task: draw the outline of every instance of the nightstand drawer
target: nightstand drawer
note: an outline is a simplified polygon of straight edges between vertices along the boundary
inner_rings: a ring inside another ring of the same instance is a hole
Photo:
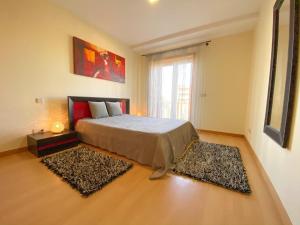
[[[42,146],[50,144],[57,142],[61,142],[67,140],[77,138],[77,133],[75,132],[71,132],[73,133],[62,134],[64,135],[57,134],[59,135],[55,134],[54,133],[53,137],[49,137],[44,139],[37,140],[37,145]]]
[[[38,151],[42,151],[46,149],[54,148],[64,145],[66,145],[74,143],[74,142],[77,143],[79,142],[79,139],[76,137],[73,138],[59,141],[54,141],[50,143],[45,143],[37,145],[37,149]]]
[[[73,131],[65,131],[59,134],[52,134],[51,132],[47,132],[40,134],[27,135],[28,148],[31,152],[39,157],[54,153],[65,149],[73,147],[79,144],[81,142],[78,138],[77,132]]]
[[[38,157],[44,156],[50,154],[76,146],[80,143],[79,139],[78,138],[74,138],[69,140],[56,143],[47,145],[39,146],[37,149]]]

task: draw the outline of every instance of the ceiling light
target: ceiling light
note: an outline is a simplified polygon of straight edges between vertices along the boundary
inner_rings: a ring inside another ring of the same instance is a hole
[[[149,0],[147,1],[151,4],[156,4],[159,0]]]

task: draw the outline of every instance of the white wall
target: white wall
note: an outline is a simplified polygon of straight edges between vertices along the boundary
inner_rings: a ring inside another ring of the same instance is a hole
[[[0,42],[0,108],[0,151],[18,148],[26,146],[26,134],[31,133],[32,129],[48,129],[53,120],[62,120],[67,126],[67,110],[66,99],[68,95],[122,97],[131,99],[131,110],[134,114],[137,110],[137,104],[139,95],[137,85],[139,81],[138,74],[140,57],[131,51],[129,47],[112,38],[106,34],[83,22],[68,12],[44,0],[28,0],[24,1],[14,0],[0,1],[0,25],[1,29]],[[73,75],[72,48],[72,36],[76,36],[115,53],[126,58],[126,83],[124,84],[81,76]],[[46,101],[44,105],[35,104],[34,99],[37,97],[44,97]]]
[[[263,133],[263,127],[264,123],[268,88],[272,39],[272,11],[275,0],[266,0],[261,10],[258,24],[255,33],[253,61],[251,77],[251,84],[250,88],[246,134],[247,138],[252,146],[272,182],[294,225],[300,224],[300,215],[299,211],[300,207],[300,177],[299,173],[300,169],[300,119],[299,78],[297,88],[295,104],[294,118],[291,135],[290,142],[288,149],[283,149],[271,139]],[[298,79],[300,76],[300,65],[298,68]]]
[[[201,129],[233,133],[244,134],[249,83],[253,42],[253,32],[247,32],[212,40],[212,41],[209,47],[204,47],[200,49],[200,68],[200,75],[203,76],[202,89],[202,93],[206,93],[206,97],[199,99],[201,102]]]

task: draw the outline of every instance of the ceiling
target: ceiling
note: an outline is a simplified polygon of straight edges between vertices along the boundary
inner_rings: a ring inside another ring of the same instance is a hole
[[[152,5],[148,3],[148,0],[50,0],[67,9],[85,21],[95,26],[116,38],[131,46],[138,53],[145,54],[193,44],[213,38],[219,37],[252,29],[255,25],[259,10],[262,0],[161,0],[156,4]]]

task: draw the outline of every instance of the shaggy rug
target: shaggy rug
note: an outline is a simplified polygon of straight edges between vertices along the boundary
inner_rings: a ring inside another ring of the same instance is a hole
[[[132,164],[122,160],[116,159],[98,152],[90,150],[89,148],[85,146],[79,145],[79,146],[72,148],[69,150],[45,157],[40,161],[48,167],[48,168],[61,177],[66,181],[73,187],[79,191],[83,196],[87,196],[100,189],[107,184],[130,169],[132,166]]]
[[[195,179],[216,184],[232,190],[238,191],[244,193],[251,193],[251,190],[248,181],[245,168],[244,167],[238,147],[234,147],[197,141],[192,144],[186,151],[183,157],[177,162],[173,171],[180,175],[185,175]]]

